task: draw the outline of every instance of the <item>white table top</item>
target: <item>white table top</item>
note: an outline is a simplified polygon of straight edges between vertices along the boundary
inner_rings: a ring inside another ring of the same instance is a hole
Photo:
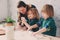
[[[44,37],[44,35],[40,35],[34,36],[30,33],[33,33],[29,31],[15,31],[14,34],[14,40],[60,40],[60,38],[49,36],[45,35]],[[2,35],[1,37],[0,35],[0,40],[6,40],[7,35],[6,37],[6,35]],[[5,29],[2,24],[1,26],[0,24],[0,27],[1,29]],[[1,31],[0,30],[0,32],[1,32]]]
[[[41,35],[35,36],[31,35],[32,32],[28,31],[15,31],[14,34],[14,40],[60,40],[60,38],[58,38],[50,36],[45,36]],[[0,40],[6,40],[6,35],[2,35],[4,36],[0,36]]]

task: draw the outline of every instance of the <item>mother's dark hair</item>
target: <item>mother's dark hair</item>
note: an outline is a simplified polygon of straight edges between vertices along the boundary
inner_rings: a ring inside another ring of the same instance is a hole
[[[24,7],[28,10],[27,11],[29,10],[29,6],[24,2],[23,1],[19,1],[17,7],[17,8]]]
[[[18,8],[22,7],[26,7],[26,5],[23,1],[19,1],[17,7]]]

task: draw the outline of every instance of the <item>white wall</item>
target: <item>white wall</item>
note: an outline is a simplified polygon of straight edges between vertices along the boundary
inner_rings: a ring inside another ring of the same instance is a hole
[[[18,0],[9,0],[10,10],[10,14],[12,18],[13,19],[17,21],[17,6]]]
[[[0,21],[1,21],[9,15],[6,13],[8,13],[7,6],[7,0],[0,0]]]

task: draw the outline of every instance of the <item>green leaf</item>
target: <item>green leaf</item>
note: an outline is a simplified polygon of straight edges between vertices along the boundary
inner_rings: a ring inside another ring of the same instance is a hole
[[[6,20],[7,23],[11,23],[15,22],[11,17],[7,17]]]

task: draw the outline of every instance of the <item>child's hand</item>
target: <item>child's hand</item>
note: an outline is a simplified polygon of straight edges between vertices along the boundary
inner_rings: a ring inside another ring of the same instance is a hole
[[[39,33],[37,32],[33,32],[32,35],[35,36]]]
[[[28,31],[33,29],[31,28],[33,27],[28,27],[27,31],[28,29]]]
[[[32,34],[33,36],[40,35],[41,34],[38,30],[37,32],[33,32]]]
[[[28,27],[27,31],[31,30],[31,27]]]

